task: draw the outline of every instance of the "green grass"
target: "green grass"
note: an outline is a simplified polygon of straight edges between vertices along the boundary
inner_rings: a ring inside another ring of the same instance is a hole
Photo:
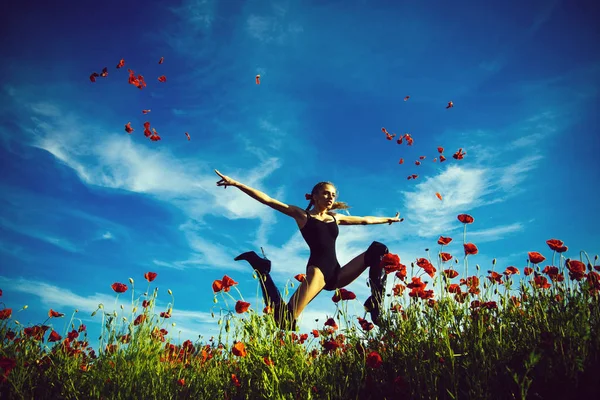
[[[461,280],[461,276],[450,279],[441,271],[453,264],[434,260],[438,268],[431,280],[420,266],[412,265],[404,282],[391,273],[396,285],[410,283],[413,277],[430,281],[425,288],[406,288],[402,294],[391,294],[384,327],[364,331],[355,316],[348,315],[346,301],[340,301],[335,321],[341,328],[325,326],[318,332],[282,332],[277,329],[271,316],[251,309],[241,315],[227,305],[214,318],[221,328],[219,337],[205,342],[171,343],[168,335],[162,335],[159,330],[170,327],[168,320],[153,311],[157,291],[146,296],[148,307],[133,299],[129,319],[100,307],[93,315],[103,320],[101,347],[95,350],[88,346],[85,328],[70,323],[71,340],[65,331],[57,341],[50,342],[52,329],[38,325],[38,336],[5,314],[0,324],[0,398],[132,399],[200,398],[245,399],[263,398],[388,399],[416,398],[431,399],[543,399],[594,398],[600,388],[598,374],[600,370],[600,316],[598,270],[582,252],[585,272],[570,271],[568,261],[559,255],[558,271],[565,279],[533,264],[531,275],[508,275],[500,268],[502,283],[493,280],[477,266],[478,285],[459,284],[460,293],[448,293],[448,286]],[[242,298],[236,291],[215,294],[219,307]],[[437,292],[432,300],[424,290],[435,288]],[[134,324],[139,315],[146,315],[145,322]],[[395,264],[391,272],[402,270],[402,264]],[[539,277],[548,278],[549,288]]]

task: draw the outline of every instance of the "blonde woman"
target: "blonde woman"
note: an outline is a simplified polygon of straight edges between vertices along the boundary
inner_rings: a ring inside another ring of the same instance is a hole
[[[331,182],[318,182],[305,197],[309,203],[306,209],[283,203],[258,190],[245,185],[215,170],[220,179],[216,186],[234,186],[254,199],[294,219],[310,250],[310,255],[306,269],[306,278],[299,286],[286,306],[270,275],[271,262],[251,251],[240,254],[235,260],[247,260],[261,277],[263,294],[266,304],[273,306],[277,323],[283,329],[295,329],[295,322],[305,308],[323,289],[331,291],[347,286],[357,278],[368,268],[371,295],[365,303],[365,309],[369,312],[374,323],[380,325],[380,313],[386,281],[386,275],[380,264],[381,259],[389,250],[384,244],[374,241],[365,252],[361,253],[341,268],[336,256],[335,243],[339,232],[338,225],[368,225],[400,222],[399,213],[390,218],[368,216],[364,217],[350,216],[333,213],[333,209],[348,209],[347,204],[337,201],[337,190]]]

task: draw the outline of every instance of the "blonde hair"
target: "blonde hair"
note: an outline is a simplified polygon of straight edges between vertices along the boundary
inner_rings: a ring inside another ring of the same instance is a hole
[[[334,187],[336,186],[332,183],[327,181],[323,181],[316,184],[313,188],[310,194],[311,197],[308,205],[306,208],[307,212],[314,204],[314,202],[312,198],[313,195],[317,194],[319,190],[321,190],[324,186],[329,185]],[[342,202],[334,201],[331,207],[332,211],[334,209],[346,210],[350,208],[345,202]],[[309,196],[308,194],[307,197]]]

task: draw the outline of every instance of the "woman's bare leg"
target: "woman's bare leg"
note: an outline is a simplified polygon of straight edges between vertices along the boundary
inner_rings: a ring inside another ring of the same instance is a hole
[[[354,258],[340,269],[337,282],[336,288],[342,288],[348,285],[360,276],[364,272],[367,267],[365,263],[365,251]]]
[[[294,320],[298,318],[304,309],[321,291],[325,286],[324,276],[320,269],[312,266],[308,266],[307,271],[306,278],[300,285],[289,301],[290,310],[293,310],[293,314]]]

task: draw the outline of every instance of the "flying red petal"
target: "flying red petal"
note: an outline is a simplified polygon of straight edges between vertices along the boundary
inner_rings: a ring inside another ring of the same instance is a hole
[[[256,84],[259,85],[260,83],[260,75],[258,75],[260,74],[256,75],[255,80],[256,80]]]
[[[121,59],[117,65],[116,68],[118,69],[122,68],[125,64],[125,60],[123,59]]]
[[[158,64],[162,64],[164,61],[164,57],[161,57],[158,63]]]
[[[159,83],[160,82],[166,82],[166,76],[164,75],[160,76],[158,78]]]
[[[420,161],[415,161],[415,165],[417,165],[417,166],[421,164]]]
[[[386,135],[390,135],[389,134],[386,128],[384,127],[381,128],[381,129],[383,133],[385,133]]]
[[[96,78],[100,76],[97,72],[93,72],[90,76],[90,81],[92,82],[96,82]]]
[[[449,101],[447,107],[446,105],[446,109],[452,108],[454,106],[452,101]]]
[[[436,156],[433,160],[433,162],[437,162],[437,158]]]
[[[444,149],[443,147],[438,147],[437,149],[440,154],[442,154],[444,150]]]
[[[188,132],[185,132],[186,138],[187,136],[188,141],[191,140],[190,136]]]
[[[440,158],[440,163],[445,161],[446,159],[446,158],[444,155],[440,155],[439,160]]]
[[[147,113],[151,112],[151,109],[146,109],[142,110],[143,115],[144,114],[149,114]]]
[[[422,160],[426,158],[426,156],[419,156],[419,159]]]
[[[436,192],[435,195],[439,198],[437,199],[442,200],[442,198],[441,194]]]
[[[101,74],[99,75],[102,77],[107,77],[108,75],[108,68],[106,67],[104,67]]]
[[[129,123],[125,124],[125,131],[130,134],[135,130],[130,126],[131,122],[127,122]]]
[[[401,158],[400,157],[399,164],[403,164],[404,162],[404,160],[405,159]]]
[[[401,135],[397,141],[397,144],[402,144],[403,140],[403,138]]]
[[[407,101],[410,97],[411,96],[406,96],[404,99],[404,101]]]

